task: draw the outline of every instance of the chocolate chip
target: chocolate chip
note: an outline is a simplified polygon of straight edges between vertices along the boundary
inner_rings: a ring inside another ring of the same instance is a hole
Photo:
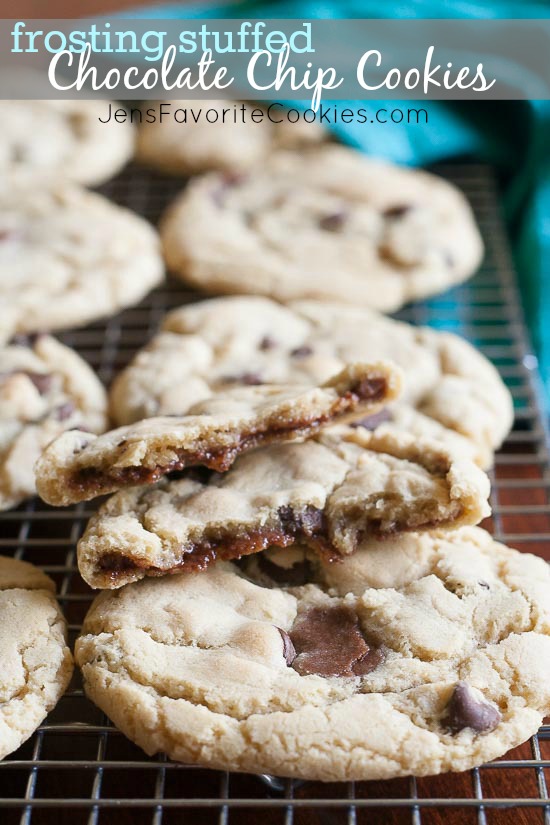
[[[318,222],[319,227],[326,231],[333,232],[339,232],[347,221],[347,213],[342,210],[321,217]]]
[[[284,630],[279,627],[277,627],[282,639],[283,645],[283,655],[288,666],[292,665],[292,664],[296,657],[296,651],[294,647],[293,643],[288,633]]]
[[[238,379],[242,384],[249,385],[261,385],[263,382],[261,376],[255,372],[251,372],[242,374]]]
[[[230,189],[243,183],[247,179],[245,174],[233,172],[226,172],[221,177],[221,182],[212,192],[212,198],[217,206],[223,206],[225,201],[225,196]]]
[[[293,509],[288,505],[284,505],[279,508],[278,513],[281,523],[285,532],[289,532],[296,531],[299,526],[299,522],[298,517]]]
[[[20,346],[29,348],[34,346],[38,339],[46,333],[40,332],[27,334],[19,333],[14,335],[11,339],[9,343],[15,346]]]
[[[291,356],[297,358],[304,358],[311,355],[313,352],[313,348],[307,345],[303,345],[292,350],[291,352]]]
[[[387,408],[385,408],[378,412],[351,423],[351,427],[362,427],[372,431],[374,430],[383,423],[394,420],[391,413]]]
[[[263,384],[263,380],[259,373],[255,372],[244,372],[244,373],[232,376],[225,376],[222,380],[227,383],[233,383],[251,386]]]
[[[325,677],[350,677],[366,675],[381,663],[384,658],[383,651],[368,645],[361,631],[357,615],[350,607],[341,605],[334,607],[314,607],[299,616],[289,634],[296,652],[292,667],[301,675],[315,674]]]
[[[382,398],[386,391],[386,379],[381,377],[379,378],[366,378],[355,384],[349,389],[362,400],[378,400]]]
[[[301,529],[306,536],[312,536],[324,530],[325,528],[325,523],[323,511],[317,508],[309,506],[301,513],[299,521]]]
[[[245,173],[241,172],[231,171],[227,171],[222,174],[223,183],[226,188],[234,187],[242,184],[246,181],[248,177]]]
[[[411,204],[402,204],[390,207],[383,212],[384,217],[391,220],[395,219],[399,219],[405,216],[408,212],[412,210],[413,208]]]
[[[272,337],[267,335],[262,338],[260,342],[259,347],[262,351],[271,350],[277,347],[277,341]]]
[[[446,714],[442,722],[454,735],[467,728],[477,733],[482,733],[494,730],[500,722],[502,717],[499,711],[494,705],[483,698],[479,698],[465,681],[459,681],[455,686],[446,710]]]
[[[311,563],[306,559],[299,561],[288,567],[284,567],[273,562],[261,552],[257,556],[259,569],[275,583],[280,586],[301,586],[312,581],[313,577],[313,569]]]
[[[55,418],[59,421],[63,421],[67,419],[72,415],[75,410],[75,404],[71,401],[69,401],[55,408],[54,412]]]
[[[288,505],[284,505],[278,508],[278,515],[283,529],[286,534],[296,534],[301,532],[308,536],[312,536],[323,531],[324,525],[324,518],[322,510],[311,506],[307,506],[302,510],[296,511]]]

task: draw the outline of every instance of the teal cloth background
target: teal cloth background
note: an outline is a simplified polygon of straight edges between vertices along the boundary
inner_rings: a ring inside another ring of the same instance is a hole
[[[379,128],[366,129],[358,124],[340,125],[333,127],[339,138],[367,152],[405,164],[424,165],[459,156],[493,163],[499,169],[503,188],[503,209],[510,230],[525,310],[546,393],[547,406],[550,411],[550,101],[520,101],[447,103],[432,101],[422,104],[429,112],[428,127],[385,124]],[[175,18],[363,18],[548,18],[550,10],[549,2],[522,2],[518,0],[494,0],[490,2],[468,2],[464,0],[410,0],[406,3],[390,0],[278,0],[271,2],[243,0],[226,5],[198,5],[194,6],[162,5],[125,13],[126,17]],[[342,107],[355,105],[353,100],[339,103]],[[400,101],[391,101],[390,107],[399,107]]]

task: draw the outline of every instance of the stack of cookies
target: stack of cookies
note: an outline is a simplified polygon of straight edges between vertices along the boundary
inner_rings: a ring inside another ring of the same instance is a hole
[[[207,292],[232,293],[175,309],[111,386],[108,401],[94,374],[50,336],[27,334],[69,316],[73,324],[128,303],[127,284],[142,290],[159,276],[159,259],[153,230],[111,204],[101,203],[89,192],[77,196],[90,204],[89,221],[78,223],[80,258],[71,253],[75,229],[70,198],[45,187],[38,198],[25,201],[52,266],[36,286],[65,305],[43,305],[28,277],[37,241],[18,231],[10,242],[13,267],[21,266],[26,288],[12,292],[2,324],[16,336],[5,346],[6,372],[6,431],[3,467],[6,507],[37,491],[46,502],[61,507],[108,494],[77,544],[79,572],[91,587],[103,590],[90,609],[75,651],[87,694],[144,751],[210,767],[325,780],[359,780],[465,769],[502,754],[534,733],[550,708],[550,576],[545,562],[499,545],[477,525],[490,512],[487,470],[514,420],[510,396],[493,366],[467,342],[453,335],[411,326],[380,314],[467,278],[481,261],[481,242],[468,206],[453,186],[426,173],[401,170],[328,143],[323,132],[285,134],[271,127],[228,128],[224,139],[187,127],[185,141],[179,139],[167,129],[141,129],[138,153],[146,162],[176,173],[199,172],[162,219],[161,247],[172,273]],[[58,641],[55,697],[62,691],[70,668]],[[111,289],[94,305],[91,266]],[[32,399],[37,411],[28,422],[22,414]]]

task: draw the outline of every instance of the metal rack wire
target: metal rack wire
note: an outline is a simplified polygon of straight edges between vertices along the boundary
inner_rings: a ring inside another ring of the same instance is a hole
[[[113,727],[97,708],[85,699],[77,675],[68,693],[33,737],[0,765],[0,825],[37,825],[51,823],[94,825],[170,825],[174,823],[230,825],[256,823],[294,825],[435,824],[476,823],[480,825],[550,823],[548,787],[550,763],[550,725],[506,757],[474,771],[424,779],[326,785],[208,771],[167,761],[164,757],[148,758]],[[487,525],[498,538],[522,550],[538,553],[550,560],[550,475],[548,430],[540,408],[536,360],[529,350],[492,172],[485,166],[463,165],[438,170],[462,187],[472,202],[485,239],[487,253],[484,266],[473,280],[436,299],[406,308],[399,317],[462,333],[495,362],[513,393],[516,407],[516,425],[496,461],[493,473],[492,518]],[[57,511],[34,499],[15,511],[0,515],[0,552],[38,564],[55,579],[73,640],[93,595],[79,577],[75,565],[75,545],[91,512],[90,504]],[[165,310],[195,297],[176,282],[171,282],[150,295],[142,304],[100,324],[61,335],[90,361],[106,384],[152,334]],[[180,185],[176,182],[132,168],[104,188],[107,195],[154,221]]]

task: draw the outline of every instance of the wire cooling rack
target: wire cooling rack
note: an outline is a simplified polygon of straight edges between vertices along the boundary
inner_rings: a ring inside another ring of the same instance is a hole
[[[0,825],[113,825],[252,825],[402,825],[461,825],[465,823],[509,825],[550,824],[548,788],[550,764],[550,726],[500,760],[473,771],[417,780],[410,778],[384,782],[324,784],[215,772],[170,762],[161,756],[150,759],[111,726],[106,717],[85,698],[77,675],[69,691],[33,737],[0,765]],[[473,280],[435,299],[406,308],[399,316],[405,320],[459,332],[476,344],[497,365],[515,397],[516,427],[497,457],[493,477],[493,517],[486,525],[499,539],[550,559],[550,481],[547,428],[540,408],[536,360],[529,350],[492,172],[485,166],[463,165],[438,170],[461,186],[472,202],[485,239],[487,253],[483,267]],[[0,515],[0,551],[39,565],[56,580],[73,641],[93,595],[79,577],[75,565],[75,545],[91,512],[90,504],[57,511],[34,499],[15,511]],[[60,336],[80,351],[107,383],[153,333],[164,311],[195,297],[176,282],[170,282],[139,305],[103,323]],[[131,168],[105,188],[105,194],[154,221],[179,186],[178,182]]]

